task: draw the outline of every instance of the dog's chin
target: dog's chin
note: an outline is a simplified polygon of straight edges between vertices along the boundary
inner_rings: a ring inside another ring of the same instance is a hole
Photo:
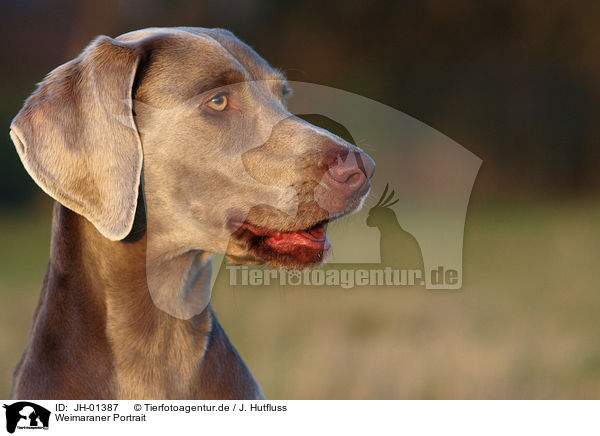
[[[229,256],[230,260],[241,263],[266,263],[276,267],[292,269],[300,269],[321,264],[325,261],[331,247],[326,231],[327,221],[319,222],[308,228],[296,231],[280,231],[258,226],[246,221],[239,225],[233,236],[237,244],[244,247],[246,253],[242,256]]]

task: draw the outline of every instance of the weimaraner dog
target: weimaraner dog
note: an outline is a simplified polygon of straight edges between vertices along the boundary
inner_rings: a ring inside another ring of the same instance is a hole
[[[11,137],[27,172],[55,201],[50,259],[28,344],[14,374],[11,397],[33,399],[262,399],[263,392],[223,331],[209,304],[196,314],[160,309],[171,297],[184,299],[209,286],[212,253],[225,253],[232,262],[264,263],[283,268],[302,268],[322,264],[331,245],[325,234],[328,221],[359,209],[369,189],[375,165],[366,154],[340,138],[289,113],[285,102],[289,91],[284,77],[230,32],[218,29],[188,28],[154,28],[127,33],[116,38],[98,37],[75,59],[55,69],[41,83],[12,122]]]

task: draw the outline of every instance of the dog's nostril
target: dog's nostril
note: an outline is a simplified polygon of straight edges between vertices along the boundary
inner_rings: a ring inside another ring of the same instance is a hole
[[[342,165],[336,165],[329,168],[328,172],[332,179],[339,183],[348,184],[362,183],[362,181],[365,177],[361,170],[357,167],[353,168],[345,167]]]
[[[373,174],[375,165],[371,158],[367,155],[361,152],[343,150],[339,153],[334,155],[330,155],[327,164],[327,172],[329,177],[335,182],[343,185],[352,190],[360,188],[364,184],[366,180],[371,178]]]
[[[364,178],[362,173],[357,172],[357,173],[351,175],[346,181],[346,183],[353,185],[360,183],[362,183]]]

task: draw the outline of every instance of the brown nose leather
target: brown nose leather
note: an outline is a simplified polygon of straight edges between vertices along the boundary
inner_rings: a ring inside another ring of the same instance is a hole
[[[373,175],[375,168],[375,164],[371,158],[366,154],[358,151],[338,150],[329,153],[326,162],[326,166],[325,181],[332,187],[343,191],[347,194],[351,194],[361,189]]]

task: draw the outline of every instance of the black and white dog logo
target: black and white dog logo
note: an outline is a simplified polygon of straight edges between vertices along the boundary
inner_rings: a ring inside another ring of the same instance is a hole
[[[10,433],[14,433],[16,429],[48,429],[51,412],[48,410],[34,403],[22,401],[14,403],[11,405],[2,405],[6,410],[6,430]]]

